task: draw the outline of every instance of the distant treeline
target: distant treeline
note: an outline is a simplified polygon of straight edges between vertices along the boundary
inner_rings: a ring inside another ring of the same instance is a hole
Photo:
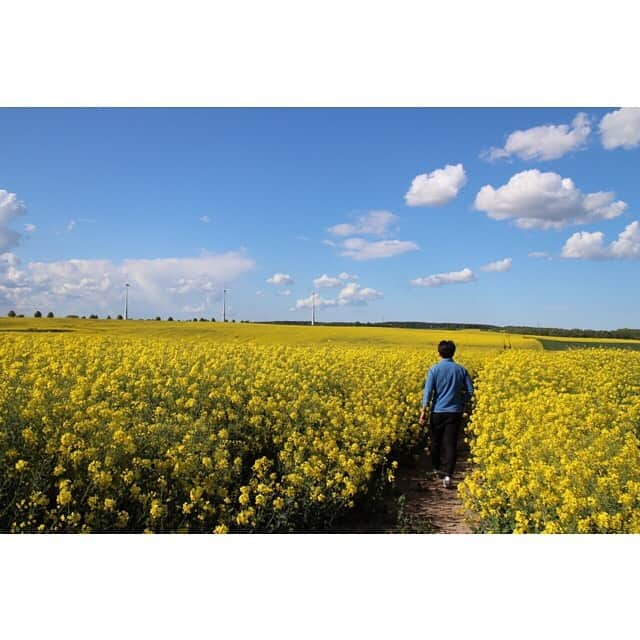
[[[640,339],[640,329],[630,329],[626,328],[613,330],[565,329],[546,327],[518,326],[501,326],[486,324],[458,323],[400,322],[396,321],[376,323],[348,322],[315,323],[326,326],[361,326],[418,329],[458,330],[467,329],[504,332],[518,334],[524,334],[544,336],[595,338]],[[276,321],[261,323],[264,324],[305,325],[310,325],[310,321]]]
[[[628,339],[640,339],[640,329],[634,329],[626,328],[610,330],[572,329],[564,329],[552,328],[507,326],[502,328],[510,333],[531,334],[542,336],[573,337],[590,338],[605,338]]]

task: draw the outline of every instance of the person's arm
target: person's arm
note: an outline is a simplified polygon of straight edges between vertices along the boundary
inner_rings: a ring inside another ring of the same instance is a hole
[[[424,424],[426,418],[426,414],[427,408],[430,402],[434,387],[433,382],[433,376],[432,369],[430,369],[427,375],[426,381],[423,394],[422,404],[422,408],[419,420],[420,424]]]
[[[471,412],[471,402],[473,397],[474,391],[473,383],[469,374],[467,370],[465,369],[464,381],[466,393],[465,401],[466,409],[467,411]]]
[[[474,393],[474,389],[473,384],[471,378],[469,374],[465,368],[465,378],[464,378],[466,389],[468,396],[468,400],[472,400],[471,399]]]

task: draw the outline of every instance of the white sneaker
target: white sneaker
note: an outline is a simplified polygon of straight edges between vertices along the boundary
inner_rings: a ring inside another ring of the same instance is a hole
[[[449,476],[445,476],[443,480],[443,487],[446,488],[450,488],[451,486],[451,479]]]

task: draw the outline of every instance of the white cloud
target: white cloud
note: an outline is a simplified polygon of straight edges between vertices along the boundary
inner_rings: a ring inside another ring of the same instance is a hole
[[[501,260],[495,261],[484,265],[480,267],[480,270],[487,272],[505,272],[511,270],[512,264],[512,258],[506,258]]]
[[[74,229],[76,225],[76,221],[72,219],[69,222],[67,225],[67,231],[71,232]]]
[[[6,301],[16,302],[26,295],[30,294],[31,288],[28,281],[26,272],[19,268],[20,261],[16,255],[12,253],[2,253],[0,256],[0,300],[4,297]]]
[[[388,211],[377,211],[371,211],[364,215],[359,217],[355,224],[348,223],[340,224],[329,227],[328,231],[334,235],[340,236],[359,235],[366,235],[383,236],[388,232],[390,225],[395,223],[399,217]]]
[[[25,231],[30,233],[36,230],[36,225],[29,223],[27,224],[25,224],[24,227]]]
[[[210,223],[210,218],[206,215],[204,215],[199,218],[199,221],[206,224]]]
[[[570,178],[564,178],[553,172],[544,172],[534,169],[521,172],[511,177],[508,183],[496,189],[489,185],[482,186],[475,199],[475,208],[486,212],[489,217],[496,220],[514,219],[516,226],[525,229],[536,228],[541,229],[560,228],[570,224],[585,223],[614,218],[622,214],[627,207],[624,201],[614,201],[615,196],[614,192],[598,192],[585,195],[576,187]]]
[[[329,307],[333,307],[337,306],[337,301],[334,299],[326,299],[316,295],[315,298],[315,308]],[[290,310],[298,310],[308,308],[308,309],[312,308],[313,304],[313,297],[311,294],[309,297],[297,300],[294,308]]]
[[[623,108],[606,114],[602,119],[599,126],[602,144],[605,149],[613,149],[619,147],[626,149],[630,149],[640,145],[640,108]]]
[[[69,260],[53,262],[30,262],[21,270],[16,257],[0,259],[0,303],[3,297],[24,308],[45,307],[60,313],[92,313],[101,310],[111,314],[120,312],[125,281],[130,283],[130,307],[136,316],[142,314],[175,313],[176,308],[197,304],[201,301],[203,293],[213,293],[215,297],[220,297],[223,284],[229,283],[254,267],[254,261],[241,253],[229,252],[224,254],[211,254],[190,258],[127,259],[118,263],[107,260]]]
[[[342,286],[343,282],[340,278],[330,277],[326,273],[321,276],[313,280],[314,286],[317,288],[333,288]]]
[[[392,257],[410,251],[420,249],[415,242],[390,239],[372,241],[359,237],[349,237],[338,242],[324,239],[323,243],[339,249],[339,255],[352,258],[359,261]],[[342,224],[331,227],[327,230],[337,236],[346,236],[356,233],[367,235],[382,236],[388,232],[390,227],[398,218],[393,213],[386,211],[371,211],[366,215],[359,218],[356,224]],[[340,280],[345,281],[357,278],[343,271],[337,278],[331,278],[326,274],[317,279],[317,287],[340,287]]]
[[[186,294],[196,291],[207,292],[215,291],[220,288],[220,284],[211,280],[205,275],[202,275],[197,278],[179,278],[176,282],[175,286],[168,287],[167,289],[168,293]]]
[[[204,311],[205,309],[205,304],[203,303],[197,306],[184,305],[181,309],[183,312],[188,313],[200,313]]]
[[[340,292],[338,298],[338,304],[342,306],[347,305],[352,305],[361,306],[370,301],[382,298],[383,294],[378,290],[371,288],[362,288],[358,283],[348,283]]]
[[[585,113],[578,113],[571,124],[537,126],[526,130],[516,130],[509,135],[503,148],[493,148],[488,152],[483,153],[481,157],[491,160],[516,156],[523,160],[548,160],[557,159],[570,152],[584,148],[591,130],[589,119]]]
[[[457,197],[459,190],[467,183],[467,177],[462,163],[454,165],[447,165],[443,168],[434,170],[433,172],[419,175],[414,178],[409,190],[405,195],[406,205],[411,206],[441,206]]]
[[[353,281],[358,279],[358,276],[344,272],[335,277],[330,276],[326,273],[319,277],[313,280],[314,286],[317,288],[337,288],[343,286],[346,281]]]
[[[264,292],[260,290],[257,290],[256,292],[256,296],[263,296],[264,294]]]
[[[345,285],[340,291],[337,298],[327,299],[317,295],[315,297],[315,304],[316,308],[328,307],[359,306],[364,306],[371,301],[383,298],[382,292],[372,288],[366,287],[362,287],[354,281]],[[311,308],[313,304],[313,294],[309,297],[297,300],[295,306],[292,310]]]
[[[0,253],[0,266],[17,267],[19,263],[18,257],[14,254],[10,252],[6,252],[4,253]]]
[[[415,286],[433,287],[437,287],[445,285],[454,284],[473,282],[477,279],[469,268],[464,268],[462,271],[435,274],[411,280],[411,284]]]
[[[547,259],[551,259],[548,253],[546,252],[534,251],[536,252],[529,252],[527,256],[533,258],[537,259],[541,259],[545,258]]]
[[[286,297],[290,296],[292,292],[288,289],[284,289],[277,292],[277,295]]]
[[[618,239],[612,242],[610,249],[612,257],[622,259],[640,259],[640,224],[637,220],[627,226],[624,231],[619,234]]]
[[[351,238],[344,241],[341,246],[342,248],[340,255],[359,261],[374,259],[388,258],[411,251],[418,250],[419,246],[414,241],[386,240],[370,242],[361,238]]]
[[[21,236],[15,231],[9,228],[9,224],[16,218],[26,214],[26,208],[24,203],[17,198],[16,194],[0,189],[0,253],[5,252],[15,247],[19,244]]]
[[[28,281],[26,272],[19,269],[20,261],[15,254],[7,252],[0,254],[0,300],[7,304],[16,305],[19,307],[22,300],[31,293],[31,288]]]
[[[565,242],[561,254],[565,258],[598,260],[613,259],[640,259],[640,222],[634,221],[627,226],[619,235],[617,239],[607,246],[604,243],[604,234],[600,232],[576,232]]]
[[[574,233],[565,243],[562,249],[561,256],[565,258],[598,259],[602,259],[606,258],[604,244],[604,234],[601,232],[589,232],[584,231]]]
[[[266,280],[267,283],[272,284],[278,286],[289,286],[294,284],[294,279],[288,274],[276,273]]]

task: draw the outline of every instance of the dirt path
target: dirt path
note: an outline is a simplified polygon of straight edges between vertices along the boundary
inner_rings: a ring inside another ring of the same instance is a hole
[[[458,443],[458,459],[453,479],[453,488],[445,489],[440,478],[431,478],[432,467],[429,455],[423,451],[415,466],[401,468],[397,478],[397,487],[400,493],[404,495],[404,509],[399,527],[411,530],[430,530],[434,533],[472,533],[471,528],[464,522],[462,503],[458,495],[457,486],[470,470],[469,449],[461,433]]]
[[[429,452],[419,448],[420,454],[401,463],[396,474],[396,481],[393,489],[378,502],[373,503],[374,507],[373,511],[360,511],[349,515],[330,530],[335,533],[472,533],[472,529],[464,520],[462,503],[458,495],[457,486],[470,471],[469,454],[469,447],[464,441],[464,434],[461,432],[458,442],[458,458],[452,488],[444,489],[441,478],[432,477],[432,468]]]

